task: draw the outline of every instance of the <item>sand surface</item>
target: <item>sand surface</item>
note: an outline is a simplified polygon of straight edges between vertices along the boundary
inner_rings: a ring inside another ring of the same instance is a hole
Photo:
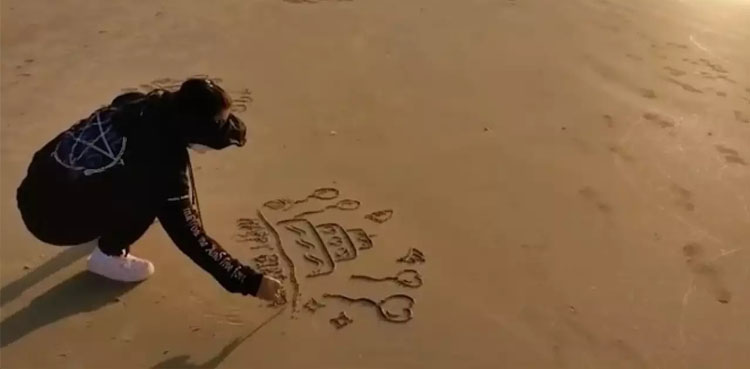
[[[177,1],[2,1],[1,226],[2,334],[1,365],[5,368],[745,368],[750,364],[750,2],[745,0],[525,0]],[[85,274],[86,249],[48,247],[26,232],[15,206],[15,193],[33,153],[51,138],[126,88],[142,88],[198,74],[214,76],[238,96],[247,88],[253,100],[240,115],[251,126],[248,147],[194,157],[202,213],[210,234],[244,261],[279,249],[273,234],[264,242],[236,241],[238,218],[256,219],[258,209],[274,227],[295,268],[300,287],[297,311],[289,303],[281,313],[252,298],[230,295],[178,251],[157,224],[133,248],[133,253],[153,260],[158,274],[138,286],[119,285]],[[335,223],[373,235],[373,248],[359,251],[356,259],[338,262],[333,274],[307,279],[311,264],[287,227],[275,224],[299,211],[317,209],[346,198],[360,201],[358,210],[331,210],[306,217],[311,224]],[[324,292],[377,299],[402,292],[414,297],[413,319],[406,324],[386,323],[369,305],[320,298]],[[425,283],[414,290],[393,283],[350,280],[350,274],[391,275],[404,268],[417,269]],[[281,198],[302,199],[323,186],[339,189],[336,200],[309,200],[286,212],[264,208],[265,201]],[[411,248],[421,249],[427,262],[410,265],[395,262]],[[392,208],[393,218],[381,224],[365,219],[367,213]],[[338,331],[328,321],[344,310],[354,322]],[[313,296],[326,305],[313,314],[300,306]]]

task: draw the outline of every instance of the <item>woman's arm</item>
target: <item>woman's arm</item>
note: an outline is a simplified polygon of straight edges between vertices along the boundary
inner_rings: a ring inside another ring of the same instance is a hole
[[[161,224],[177,247],[203,269],[210,274],[227,290],[234,293],[257,296],[263,276],[248,266],[244,265],[228,253],[214,240],[207,235],[196,212],[186,191],[185,194],[166,199],[158,215]]]

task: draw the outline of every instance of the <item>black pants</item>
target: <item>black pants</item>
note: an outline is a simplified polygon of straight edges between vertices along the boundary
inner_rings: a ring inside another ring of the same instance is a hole
[[[69,246],[82,244],[98,239],[98,247],[107,255],[120,255],[129,251],[129,247],[142,236],[154,221],[155,214],[145,214],[135,206],[116,206],[116,201],[101,201],[91,196],[91,190],[77,188],[55,181],[35,182],[26,178],[17,191],[17,203],[26,227],[38,239],[46,243],[59,246]],[[128,203],[127,199],[119,199],[120,202]]]

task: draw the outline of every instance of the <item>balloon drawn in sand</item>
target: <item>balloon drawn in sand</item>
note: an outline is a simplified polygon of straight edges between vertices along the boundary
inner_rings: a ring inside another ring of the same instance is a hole
[[[264,211],[258,210],[255,218],[242,218],[237,221],[238,233],[234,236],[237,242],[249,243],[251,249],[261,253],[252,260],[259,271],[275,277],[287,284],[289,292],[288,298],[292,306],[292,318],[297,318],[306,278],[311,281],[334,274],[339,263],[349,262],[363,257],[374,248],[374,234],[359,226],[348,227],[339,223],[316,221],[332,211],[354,212],[360,209],[362,202],[352,199],[338,199],[341,194],[337,188],[318,188],[305,196],[293,198],[283,197],[268,201],[263,204]],[[340,300],[347,305],[356,303],[369,305],[375,309],[382,320],[393,323],[406,323],[412,319],[416,299],[410,295],[398,293],[379,299],[367,297],[351,297],[337,293],[326,293],[311,297],[301,306],[311,314],[327,309],[327,304],[320,303],[320,299]],[[374,276],[355,274],[348,277],[351,281],[393,282],[397,288],[417,289],[423,285],[423,277],[417,269],[403,269],[394,275]],[[391,208],[372,212],[358,218],[361,224],[363,219],[379,225],[389,221],[395,213]],[[412,247],[398,262],[413,264],[425,262],[424,253]],[[343,312],[330,319],[331,324],[340,330],[355,321]],[[312,210],[302,209],[294,216],[288,211],[300,207],[305,207]]]
[[[287,198],[282,198],[268,201],[262,206],[274,210],[282,210],[284,211],[289,210],[297,205],[305,203],[312,199],[325,200],[329,200],[337,198],[339,195],[339,191],[334,188],[321,188],[315,190],[309,195],[301,199],[295,200]]]
[[[388,276],[379,278],[365,275],[353,275],[349,278],[354,279],[358,279],[371,281],[375,282],[386,281],[393,281],[402,286],[412,288],[417,288],[421,286],[423,282],[421,276],[419,272],[413,269],[405,269],[400,271],[394,276]]]
[[[303,218],[306,216],[323,213],[328,210],[335,209],[346,211],[351,211],[356,210],[360,207],[360,202],[356,200],[344,199],[334,204],[326,206],[326,207],[319,209],[303,212],[296,215],[292,218],[297,219]]]
[[[322,297],[341,299],[353,303],[366,303],[376,308],[383,319],[389,322],[398,323],[405,323],[412,319],[413,315],[413,307],[415,303],[415,299],[409,295],[403,294],[397,294],[389,296],[379,301],[368,298],[354,298],[338,294],[330,294],[326,293]]]

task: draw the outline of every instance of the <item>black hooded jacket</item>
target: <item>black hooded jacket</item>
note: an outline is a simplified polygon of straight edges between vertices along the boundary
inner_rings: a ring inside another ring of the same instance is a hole
[[[18,205],[25,223],[31,232],[44,242],[61,245],[70,245],[98,239],[101,250],[129,250],[129,246],[136,241],[157,218],[177,247],[212,276],[230,292],[255,295],[263,275],[235,259],[205,232],[196,205],[197,195],[192,192],[189,154],[180,121],[170,101],[170,92],[156,91],[149,94],[129,93],[117,97],[112,102],[56,137],[35,154],[17,194]],[[227,136],[225,140],[244,143],[244,124],[234,115],[216,132]]]

